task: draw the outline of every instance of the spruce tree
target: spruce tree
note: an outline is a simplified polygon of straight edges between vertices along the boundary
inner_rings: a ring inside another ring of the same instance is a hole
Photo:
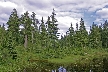
[[[52,46],[52,40],[51,42],[52,34],[52,27],[50,18],[49,15],[46,23],[48,27],[47,28],[48,35],[47,42],[48,45],[47,46],[48,48]]]
[[[80,46],[82,47],[86,47],[88,43],[88,32],[86,30],[83,19],[81,18],[79,30],[80,34]]]
[[[53,33],[52,37],[53,45],[54,48],[57,44],[58,38],[57,36],[59,28],[58,27],[57,28],[58,24],[55,24],[58,22],[56,18],[55,17],[56,13],[55,15],[55,11],[54,8],[51,16],[52,21],[51,22],[52,35]]]
[[[39,22],[37,18],[36,20],[36,15],[33,11],[31,16],[32,22],[33,26],[34,24],[35,31],[38,31],[38,25],[37,25]]]
[[[24,37],[24,47],[27,48],[28,43],[31,43],[32,37],[32,25],[31,27],[32,22],[31,17],[30,19],[29,14],[27,10],[22,16],[21,14],[21,19],[20,17],[21,21],[22,25],[23,23],[24,31],[23,29]]]
[[[95,24],[93,23],[95,22],[93,22],[91,30],[89,36],[89,46],[92,48],[100,48],[102,45],[101,37],[101,33],[98,31],[100,31],[98,26]]]
[[[41,42],[41,46],[44,47],[46,47],[47,33],[46,27],[43,20],[43,16],[42,18],[40,27],[41,33],[40,38]]]
[[[70,47],[73,47],[74,45],[74,29],[72,25],[72,24],[71,22],[71,27],[69,29],[69,35]]]
[[[3,26],[0,26],[0,46],[3,48],[5,48],[6,43],[5,39],[6,41],[6,35],[7,37],[6,31],[4,27],[4,23]]]
[[[19,37],[19,28],[20,22],[17,12],[16,8],[15,10],[14,8],[11,14],[7,23],[6,24],[8,25],[8,29],[6,33],[6,37],[3,44],[2,45],[6,48],[8,49],[10,56],[12,56],[12,59],[16,59],[13,57],[17,56],[14,54],[17,54],[15,50],[15,47],[18,46],[19,42],[20,44],[19,40],[20,42]],[[4,44],[5,44],[5,45],[4,46]]]
[[[58,42],[57,43],[58,39],[57,34],[59,34],[58,31],[59,28],[58,27],[57,28],[58,24],[56,24],[57,20],[55,17],[56,13],[55,15],[55,10],[53,9],[52,15],[49,17],[48,15],[48,19],[46,24],[48,25],[47,32],[48,30],[48,37],[50,42],[50,46],[53,47],[55,47],[56,46]],[[52,20],[51,21],[51,19],[52,19]]]
[[[20,42],[19,41],[19,29],[20,21],[18,16],[17,11],[16,9],[13,9],[12,14],[11,14],[7,23],[8,27],[8,33],[11,32],[12,32],[12,38],[15,42],[17,46]]]
[[[78,23],[76,23],[76,28],[75,32],[74,39],[75,44],[74,47],[81,47],[80,44],[80,31],[78,29]]]
[[[32,13],[31,18],[32,19],[32,23],[34,27],[34,30],[32,32],[32,43],[35,43],[37,45],[39,42],[38,43],[39,39],[38,41],[39,37],[39,31],[38,26],[39,22],[37,18],[36,20],[36,15],[33,11]]]
[[[107,19],[103,25],[102,36],[102,45],[104,48],[108,48],[108,24]]]

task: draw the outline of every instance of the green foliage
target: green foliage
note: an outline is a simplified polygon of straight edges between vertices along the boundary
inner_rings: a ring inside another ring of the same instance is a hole
[[[88,32],[86,30],[83,19],[81,18],[79,30],[80,34],[80,47],[86,47],[88,42]]]
[[[108,24],[107,19],[103,25],[102,36],[102,45],[104,48],[108,48]]]
[[[8,23],[7,21],[8,28],[7,32],[8,31],[7,33],[12,32],[12,37],[16,44],[17,46],[20,42],[19,41],[19,27],[20,23],[19,18],[17,12],[16,8],[15,10],[14,8],[13,11],[9,18]]]
[[[91,48],[98,48],[102,46],[101,37],[101,32],[100,34],[99,29],[97,25],[93,23],[91,30],[91,33],[89,35],[89,44]]]
[[[55,17],[56,13],[55,15],[55,10],[53,9],[52,15],[50,17],[48,16],[48,22],[47,20],[48,29],[47,27],[49,41],[50,43],[50,47],[54,47],[52,48],[58,47],[56,46],[57,44],[58,39],[57,35],[59,33],[57,33],[59,28],[58,27],[57,28],[58,24],[56,24],[57,20]],[[50,18],[51,17],[52,20],[50,20]]]
[[[48,16],[48,19],[46,23],[44,21],[43,16],[41,22],[42,23],[39,23],[38,19],[36,19],[36,15],[33,11],[31,17],[29,15],[28,11],[27,11],[19,18],[18,14],[16,9],[13,9],[13,11],[10,16],[8,21],[6,24],[8,25],[8,29],[6,31],[3,23],[3,26],[0,26],[0,71],[5,72],[16,71],[20,71],[21,69],[22,68],[27,69],[25,68],[34,66],[39,67],[38,70],[44,68],[40,68],[46,66],[50,63],[57,63],[53,65],[60,64],[63,64],[68,65],[71,63],[80,65],[78,66],[71,65],[76,69],[79,71],[82,70],[84,70],[84,68],[85,64],[89,65],[93,65],[95,67],[90,66],[85,68],[86,72],[87,71],[89,67],[95,68],[94,70],[103,66],[104,66],[105,69],[107,67],[106,63],[107,65],[108,47],[108,23],[107,21],[99,26],[93,23],[91,27],[90,26],[90,30],[89,35],[84,24],[84,21],[81,17],[80,25],[78,28],[78,22],[76,25],[76,30],[73,29],[72,22],[65,36],[61,35],[61,39],[58,39],[58,35],[59,37],[60,33],[58,33],[58,29],[59,30],[56,17],[55,11],[54,8],[51,16]],[[43,62],[44,60],[48,60],[48,63]],[[19,26],[20,26],[24,27],[21,29],[20,30]],[[40,24],[39,28],[38,29],[38,24]],[[80,69],[81,66],[83,69]],[[97,63],[101,63],[100,65]],[[95,71],[98,72],[99,70]],[[100,62],[103,61],[103,63]],[[50,66],[51,68],[52,66],[52,65]],[[96,64],[96,68],[95,66]]]
[[[42,18],[40,28],[41,32],[39,33],[41,33],[40,38],[41,42],[41,46],[45,48],[47,45],[46,41],[47,43],[47,39],[48,35],[47,37],[47,31],[43,20],[43,16]]]

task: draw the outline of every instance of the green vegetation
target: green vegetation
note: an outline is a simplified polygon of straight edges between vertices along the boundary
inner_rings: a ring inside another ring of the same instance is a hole
[[[54,8],[51,16],[48,16],[47,22],[44,22],[44,20],[43,16],[41,22],[38,21],[38,19],[36,19],[36,15],[33,11],[31,17],[28,12],[27,10],[19,19],[19,16],[17,14],[17,10],[15,9],[13,9],[12,13],[9,18],[8,22],[6,24],[8,25],[8,29],[6,31],[3,23],[3,26],[0,26],[0,71],[3,72],[12,72],[21,71],[21,72],[25,70],[28,72],[52,72],[48,70],[56,69],[60,66],[63,65],[68,70],[72,71],[76,70],[79,71],[83,71],[87,72],[91,69],[95,71],[95,72],[104,71],[108,71],[107,66],[108,68],[108,23],[106,19],[105,23],[99,26],[93,23],[91,27],[90,25],[90,32],[88,33],[84,24],[84,20],[81,18],[80,25],[79,27],[77,23],[76,26],[76,31],[73,27],[71,22],[69,29],[63,37],[61,34],[61,39],[57,39],[60,35],[60,33],[58,33],[58,29],[59,30],[57,22],[58,22],[55,16],[55,12]],[[20,26],[24,26],[23,27],[21,30]]]

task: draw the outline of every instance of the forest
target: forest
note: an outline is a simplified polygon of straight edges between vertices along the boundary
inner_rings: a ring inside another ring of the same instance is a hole
[[[90,68],[91,70],[92,68],[93,72],[101,72],[105,71],[106,72],[108,71],[107,66],[108,68],[108,24],[107,20],[103,23],[100,24],[102,25],[98,25],[93,22],[92,26],[90,26],[90,28],[89,33],[86,29],[83,18],[80,19],[80,24],[76,23],[76,31],[73,27],[72,23],[70,21],[70,26],[64,36],[59,33],[58,30],[59,30],[57,20],[55,16],[56,16],[55,10],[53,8],[52,13],[50,16],[49,15],[46,22],[44,22],[44,20],[43,16],[40,22],[36,17],[36,13],[34,12],[30,15],[27,10],[24,14],[22,14],[20,18],[20,15],[19,17],[16,9],[13,9],[9,18],[6,24],[1,24],[0,29],[0,72],[24,72],[24,70],[27,72],[51,72],[52,69],[56,69],[61,65],[65,67],[68,71],[74,72],[75,70],[78,72],[82,71],[85,72],[89,72]],[[9,26],[8,27],[6,30],[5,25]],[[61,39],[57,39],[60,37],[61,37]],[[22,27],[24,28],[19,28]]]

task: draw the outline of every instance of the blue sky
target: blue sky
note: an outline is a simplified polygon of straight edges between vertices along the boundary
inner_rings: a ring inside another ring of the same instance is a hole
[[[36,14],[36,19],[37,17],[40,21],[42,16],[44,17],[44,21],[46,21],[48,16],[50,16],[52,12],[53,7],[54,8],[57,15],[56,16],[56,17],[58,21],[59,26],[58,27],[60,28],[59,32],[65,34],[65,33],[68,29],[70,27],[71,21],[75,30],[76,26],[76,23],[79,23],[81,16],[84,20],[87,31],[89,31],[89,27],[94,21],[97,24],[104,23],[104,21],[108,19],[108,0],[0,0],[0,23],[2,26],[3,22],[5,24],[9,18],[10,15],[14,7],[15,8],[16,8],[18,12],[19,16],[24,13],[24,12],[29,11],[30,15],[33,12],[37,13]]]

